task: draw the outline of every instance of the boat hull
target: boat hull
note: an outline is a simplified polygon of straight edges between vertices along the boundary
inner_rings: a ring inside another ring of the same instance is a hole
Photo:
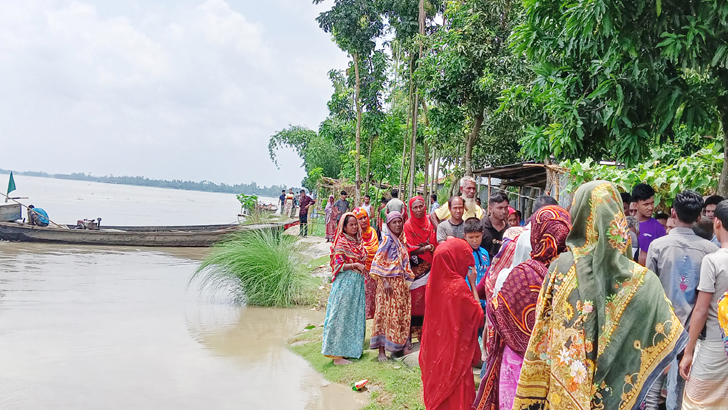
[[[89,245],[145,246],[168,247],[209,247],[231,233],[264,229],[283,231],[285,223],[275,223],[245,226],[227,225],[156,227],[105,227],[99,230],[67,229],[52,227],[41,227],[15,223],[6,223],[0,222],[0,238],[9,241],[40,242]]]

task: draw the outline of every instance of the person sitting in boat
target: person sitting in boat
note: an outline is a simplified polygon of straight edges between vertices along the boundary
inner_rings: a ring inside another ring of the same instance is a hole
[[[48,215],[44,209],[34,207],[34,205],[30,205],[28,208],[28,220],[30,225],[35,225],[45,227],[49,225]]]

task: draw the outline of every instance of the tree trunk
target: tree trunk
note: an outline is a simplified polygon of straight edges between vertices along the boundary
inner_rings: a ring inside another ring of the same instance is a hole
[[[416,157],[416,143],[418,119],[418,114],[419,104],[417,91],[415,87],[413,99],[412,124],[412,132],[410,146],[410,159],[408,193],[408,198],[414,197],[415,187]]]
[[[358,63],[358,55],[356,52],[353,56],[355,73],[355,102],[357,115],[356,124],[356,152],[355,167],[356,171],[355,175],[356,181],[355,206],[361,203],[361,185],[360,164],[361,124],[362,114],[361,110],[360,91],[360,79]]]
[[[439,152],[436,151],[434,155],[432,156],[436,159],[433,161],[432,182],[432,191],[433,193],[437,193],[437,189],[439,180],[439,169],[440,157]]]
[[[367,165],[366,178],[365,191],[365,195],[369,195],[370,183],[370,176],[371,162],[371,158],[372,146],[376,136],[372,135],[369,142],[368,152]]]
[[[725,198],[728,197],[728,101],[720,101],[725,103],[721,105],[721,118],[724,135],[724,162],[717,190],[717,194]]]
[[[477,138],[484,119],[483,113],[481,112],[475,117],[475,123],[472,130],[470,135],[466,138],[465,165],[465,172],[464,170],[466,176],[473,176],[472,163],[472,152],[473,146]]]
[[[424,172],[423,196],[425,200],[426,204],[427,203],[426,199],[428,195],[429,191],[429,167],[430,169],[429,160],[430,162],[429,153],[429,147],[426,141],[424,144],[425,163]]]

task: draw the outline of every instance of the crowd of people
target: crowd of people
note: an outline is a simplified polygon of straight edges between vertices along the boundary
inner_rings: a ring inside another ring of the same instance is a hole
[[[641,183],[622,194],[612,182],[593,181],[578,188],[567,210],[546,194],[534,199],[532,213],[526,220],[510,204],[508,194],[500,191],[489,194],[487,209],[480,207],[474,178],[464,177],[460,182],[460,193],[440,205],[435,194],[426,200],[417,195],[404,204],[396,190],[374,210],[368,197],[352,211],[345,191],[337,201],[332,195],[326,206],[326,237],[331,243],[332,287],[326,311],[322,352],[337,365],[346,365],[363,354],[367,319],[373,319],[369,349],[377,350],[379,361],[410,353],[417,339],[426,409],[659,409],[728,409],[728,200],[715,196],[704,198],[689,189],[675,196],[669,214],[655,214],[655,190]],[[473,366],[481,368],[481,382],[476,393]]]

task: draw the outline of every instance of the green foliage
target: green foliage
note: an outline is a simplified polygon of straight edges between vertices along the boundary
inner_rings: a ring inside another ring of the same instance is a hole
[[[654,157],[663,158],[664,153],[660,150],[653,150],[654,158],[649,161],[627,169],[606,165],[601,165],[589,159],[584,161],[579,160],[567,161],[560,164],[569,170],[570,180],[565,192],[574,192],[581,184],[594,180],[604,180],[614,182],[623,192],[630,192],[633,186],[642,182],[649,184],[656,190],[655,200],[656,206],[659,210],[668,211],[676,194],[686,189],[692,189],[704,195],[714,194],[724,160],[724,156],[713,144],[690,156],[677,158],[662,162]]]
[[[258,197],[256,195],[252,195],[238,194],[236,197],[241,204],[241,209],[250,211],[255,210],[258,201]]]
[[[213,247],[211,255],[199,266],[189,282],[198,280],[201,288],[228,292],[236,302],[245,302],[252,305],[282,307],[297,304],[310,304],[315,302],[315,294],[318,282],[302,269],[304,265],[299,258],[300,246],[293,237],[266,229],[238,233]]]

